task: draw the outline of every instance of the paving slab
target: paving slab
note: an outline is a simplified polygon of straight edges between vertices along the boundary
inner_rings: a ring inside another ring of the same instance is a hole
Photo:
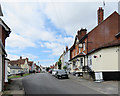
[[[13,78],[15,79],[11,79],[11,83],[7,85],[7,89],[9,90],[5,90],[3,93],[8,95],[9,93],[10,95],[13,94],[13,96],[19,94],[24,95],[25,94],[24,89],[22,83],[22,79],[24,78]]]

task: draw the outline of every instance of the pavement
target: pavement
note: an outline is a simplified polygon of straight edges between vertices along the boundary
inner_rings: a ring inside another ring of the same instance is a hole
[[[97,83],[97,82],[84,79],[83,77],[78,77],[71,75],[69,75],[70,79],[74,81],[75,82],[79,82],[79,84],[86,86],[92,89],[102,93],[105,94],[118,94],[118,89],[119,85],[118,87],[119,84],[117,83],[120,83],[120,81],[105,81]]]
[[[6,90],[2,93],[5,95],[11,95],[15,96],[19,94],[22,96],[24,96],[25,93],[24,90],[22,82],[23,77],[21,78],[17,78],[11,79],[11,83],[6,86]]]
[[[2,92],[0,92],[0,96],[4,93]]]

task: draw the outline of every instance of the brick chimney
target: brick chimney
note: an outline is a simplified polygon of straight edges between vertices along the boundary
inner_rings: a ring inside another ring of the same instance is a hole
[[[85,28],[83,29],[82,27],[80,31],[79,29],[77,33],[78,34],[78,38],[79,40],[83,38],[81,37],[84,37],[86,35],[87,31],[87,29]]]
[[[66,53],[68,50],[68,46],[66,46]]]
[[[104,11],[101,6],[100,8],[99,6],[98,12],[97,10],[98,18],[98,24],[99,24],[103,21],[104,17]]]
[[[20,59],[22,59],[22,56],[20,56]]]

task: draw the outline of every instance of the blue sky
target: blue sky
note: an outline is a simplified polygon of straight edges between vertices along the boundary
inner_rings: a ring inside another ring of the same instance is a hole
[[[88,32],[94,28],[97,24],[97,11],[98,7],[102,6],[102,0],[98,2],[84,2],[81,0],[80,2],[73,0],[75,1],[67,2],[61,2],[57,1],[51,2],[47,0],[45,1],[47,2],[41,2],[41,0],[32,1],[32,2],[26,0],[26,2],[20,1],[22,2],[18,2],[14,0],[15,1],[9,2],[2,2],[1,4],[4,16],[5,17],[1,17],[11,29],[11,33],[9,38],[7,38],[6,43],[6,50],[8,54],[8,58],[12,60],[17,59],[21,56],[23,56],[23,58],[27,57],[31,60],[32,60],[38,64],[38,60],[39,61],[39,65],[48,66],[54,64],[58,59],[64,50],[66,45],[70,48],[74,41],[74,38],[78,30],[82,28],[87,28]],[[107,2],[107,0],[106,1],[106,6],[104,7],[105,13],[105,18],[109,16],[113,12],[118,10],[118,6],[117,2]]]

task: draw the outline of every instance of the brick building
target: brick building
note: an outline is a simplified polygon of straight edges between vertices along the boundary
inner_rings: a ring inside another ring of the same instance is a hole
[[[5,41],[8,36],[9,38],[9,35],[11,31],[10,29],[0,17],[0,93],[4,88],[4,83],[5,79],[4,81],[5,77],[5,58],[7,55],[6,51],[5,50]],[[0,16],[3,16],[1,8],[1,5],[0,8]]]

